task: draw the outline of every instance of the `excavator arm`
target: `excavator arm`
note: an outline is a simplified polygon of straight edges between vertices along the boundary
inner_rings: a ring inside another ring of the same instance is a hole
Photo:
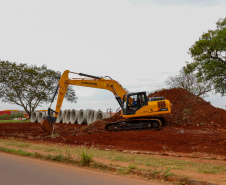
[[[60,111],[65,95],[67,91],[68,86],[71,85],[81,86],[93,88],[104,89],[111,91],[115,96],[116,99],[121,107],[123,106],[123,95],[127,94],[129,92],[121,86],[118,82],[112,79],[107,79],[84,74],[82,73],[78,73],[70,72],[76,74],[77,74],[81,76],[92,77],[90,78],[75,78],[69,79],[69,75],[70,71],[68,70],[66,70],[61,77],[60,81],[59,82],[59,92],[56,107],[55,111],[58,112]],[[55,117],[57,117],[57,114],[55,114]]]

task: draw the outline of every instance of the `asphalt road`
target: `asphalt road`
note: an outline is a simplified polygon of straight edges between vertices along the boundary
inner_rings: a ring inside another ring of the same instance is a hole
[[[151,182],[151,181],[126,177],[109,173],[102,172],[98,170],[91,170],[79,167],[73,167],[75,166],[61,164],[23,157],[11,155],[10,154],[0,153],[0,184],[3,185],[129,185],[162,185],[162,183]]]

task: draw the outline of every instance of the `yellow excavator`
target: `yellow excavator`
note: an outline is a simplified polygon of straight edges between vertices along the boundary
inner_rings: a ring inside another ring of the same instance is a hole
[[[148,98],[145,92],[130,92],[126,89],[122,87],[122,85],[108,76],[102,77],[94,76],[81,73],[70,72],[68,69],[62,75],[51,101],[51,105],[48,109],[48,116],[44,118],[41,122],[41,126],[44,130],[50,134],[54,134],[54,125],[63,102],[67,89],[69,85],[74,85],[94,88],[105,89],[110,91],[114,94],[116,99],[121,107],[122,111],[121,111],[123,119],[119,120],[115,122],[108,123],[105,128],[106,130],[110,131],[133,130],[138,130],[149,129],[158,130],[164,123],[164,118],[157,115],[162,115],[171,113],[171,107],[170,102],[163,97],[154,97]],[[77,75],[88,77],[90,78],[73,78],[69,79],[69,73],[77,74]],[[51,106],[58,92],[58,97],[56,106],[55,110],[51,110]],[[51,111],[55,113],[54,117],[50,116]]]

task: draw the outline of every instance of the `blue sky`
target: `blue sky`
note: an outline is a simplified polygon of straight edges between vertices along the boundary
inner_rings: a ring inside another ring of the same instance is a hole
[[[110,76],[120,83],[130,91],[152,91],[165,87],[164,82],[169,75],[176,75],[185,64],[185,61],[193,61],[188,53],[189,49],[200,36],[209,29],[215,29],[217,20],[225,17],[226,7],[225,1],[217,0],[135,0],[69,0],[65,1],[59,0],[38,1],[30,0],[0,0],[0,60],[8,60],[12,62],[34,64],[38,66],[45,64],[49,68],[62,72],[68,69],[72,71],[99,76]],[[104,111],[110,107],[116,110],[119,106],[112,93],[105,90],[94,89],[76,86],[74,88],[78,97],[78,103],[72,104],[65,101],[62,108],[79,109],[83,108],[100,109]],[[212,105],[223,108],[225,107],[225,97],[211,94],[206,100],[211,102]],[[9,104],[0,104],[0,110],[7,109],[21,109],[21,107]],[[45,109],[49,106],[44,104],[37,109]],[[70,77],[76,77],[76,74]]]

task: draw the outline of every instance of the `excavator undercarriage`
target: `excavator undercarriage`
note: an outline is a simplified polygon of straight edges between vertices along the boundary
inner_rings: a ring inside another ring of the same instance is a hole
[[[108,123],[105,127],[106,130],[109,131],[121,131],[138,130],[159,130],[164,123],[164,121],[163,117],[157,118],[159,117],[144,117],[142,118],[138,118],[124,119],[118,120],[115,122]]]

